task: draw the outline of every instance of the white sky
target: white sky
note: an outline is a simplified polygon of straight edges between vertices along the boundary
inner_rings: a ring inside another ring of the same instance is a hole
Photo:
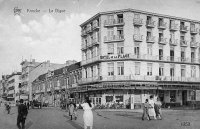
[[[74,59],[81,62],[81,29],[79,25],[97,13],[100,12],[111,10],[125,9],[129,8],[164,14],[198,20],[200,21],[200,0],[47,0],[0,0],[0,74],[10,74],[14,71],[21,71],[21,67],[20,65],[22,58],[25,59],[30,60],[31,57],[35,59],[39,62],[49,60],[53,63],[65,63],[66,60],[70,60]],[[49,8],[53,10],[57,8],[58,9],[66,10],[66,12],[61,14],[57,13],[48,13]],[[13,10],[15,6],[23,10],[20,16],[14,16]],[[37,9],[42,12],[36,13],[28,13],[26,9]]]

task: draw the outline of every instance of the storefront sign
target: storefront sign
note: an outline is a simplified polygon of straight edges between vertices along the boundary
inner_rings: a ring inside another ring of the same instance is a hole
[[[119,55],[112,55],[100,56],[101,61],[102,60],[106,60],[119,59],[130,58],[130,54],[121,54]]]

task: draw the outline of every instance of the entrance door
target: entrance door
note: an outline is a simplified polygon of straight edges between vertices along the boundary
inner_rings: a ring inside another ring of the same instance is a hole
[[[187,103],[187,91],[182,91],[182,105],[186,105]]]

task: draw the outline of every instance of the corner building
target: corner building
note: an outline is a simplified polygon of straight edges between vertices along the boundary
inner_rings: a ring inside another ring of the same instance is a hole
[[[105,104],[111,102],[120,102],[133,108],[140,108],[142,103],[151,95],[158,95],[165,106],[174,106],[189,105],[195,101],[200,101],[199,95],[200,77],[200,50],[199,46],[200,38],[200,21],[177,17],[130,9],[129,9],[115,11],[103,12],[97,14],[81,24],[82,32],[81,36],[82,40],[82,59],[81,63],[82,67],[82,78],[79,84],[81,88],[78,92],[89,95],[94,104]]]

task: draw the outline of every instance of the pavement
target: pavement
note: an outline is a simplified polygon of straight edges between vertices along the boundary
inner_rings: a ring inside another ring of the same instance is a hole
[[[141,118],[142,114],[142,110],[140,109],[129,110],[125,109],[100,109],[93,111],[94,119],[94,129],[199,129],[200,125],[199,121],[200,117],[200,110],[181,110],[163,109],[163,120],[154,120],[148,121],[146,120],[142,121]],[[47,107],[48,108],[36,109],[30,109],[26,122],[26,129],[83,129],[83,120],[82,116],[83,114],[83,110],[78,110],[77,112],[78,116],[77,120],[73,120],[71,121],[69,115],[68,117],[68,112],[59,108]],[[17,111],[17,107],[12,107],[10,114],[6,114],[4,107],[0,107],[0,129],[17,129],[16,125]]]

